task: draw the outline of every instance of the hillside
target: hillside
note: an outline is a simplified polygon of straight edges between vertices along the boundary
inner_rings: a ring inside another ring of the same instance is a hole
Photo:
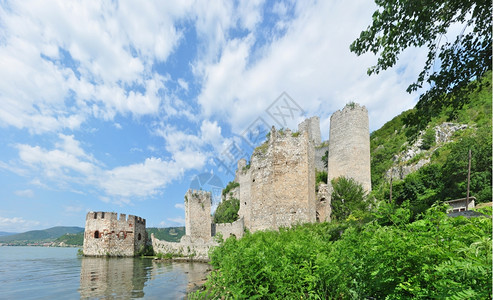
[[[151,227],[146,229],[147,232],[150,239],[151,234],[155,234],[154,235],[157,239],[172,242],[179,242],[182,236],[185,235],[185,227],[179,227],[159,228]]]
[[[8,232],[0,231],[0,237],[5,236],[13,235],[14,234],[18,234],[16,233]]]
[[[18,245],[24,245],[34,243],[51,242],[55,240],[61,236],[68,233],[71,234],[76,234],[84,231],[84,228],[78,227],[69,227],[59,226],[43,230],[36,230],[5,236],[0,237],[0,243],[6,243]]]
[[[390,199],[389,184],[391,175],[393,179],[393,199],[398,203],[409,200],[414,212],[419,214],[438,200],[447,200],[465,197],[468,159],[468,149],[472,151],[471,180],[471,196],[477,197],[477,203],[491,202],[491,187],[492,111],[491,72],[483,79],[483,87],[469,94],[467,103],[458,110],[447,107],[436,108],[429,105],[422,105],[402,113],[371,134],[370,140],[371,148],[371,164],[373,195],[378,199]]]
[[[67,246],[81,246],[83,245],[84,235],[84,231],[77,233],[67,233],[59,237],[54,241],[56,245]]]

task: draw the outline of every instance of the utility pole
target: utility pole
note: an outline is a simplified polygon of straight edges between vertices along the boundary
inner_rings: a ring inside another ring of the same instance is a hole
[[[467,212],[469,203],[470,187],[470,182],[471,164],[471,149],[469,149],[468,158],[468,168],[467,185],[466,203],[466,207],[465,209]]]
[[[391,168],[390,183],[390,198],[389,202],[391,205],[392,201],[392,189],[393,173],[393,168]]]

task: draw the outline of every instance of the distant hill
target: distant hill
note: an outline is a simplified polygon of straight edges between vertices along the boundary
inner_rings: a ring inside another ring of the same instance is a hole
[[[0,231],[0,237],[5,236],[7,236],[16,234],[18,233],[6,232]]]
[[[69,246],[83,246],[84,234],[83,230],[82,232],[76,233],[67,233],[57,238],[54,242],[58,244]]]
[[[152,232],[157,239],[172,242],[179,242],[182,236],[185,235],[185,227],[177,227],[159,228],[151,227],[146,229],[146,230],[150,239]]]
[[[78,227],[69,227],[60,226],[42,230],[35,230],[22,233],[14,234],[6,236],[0,236],[0,242],[7,243],[20,244],[40,242],[48,242],[53,241],[63,235],[68,233],[73,234],[79,233],[84,231],[84,228]]]

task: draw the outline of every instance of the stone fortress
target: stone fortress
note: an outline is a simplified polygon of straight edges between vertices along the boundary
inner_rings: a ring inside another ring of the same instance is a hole
[[[137,216],[121,214],[119,219],[117,213],[111,212],[89,212],[86,216],[85,230],[84,235],[83,252],[85,256],[117,256],[121,257],[134,256],[145,247],[147,243],[146,220]]]
[[[238,187],[230,191],[226,198],[234,197],[240,200],[239,219],[233,223],[225,224],[213,224],[211,216],[211,193],[203,191],[187,191],[185,198],[185,206],[186,234],[179,243],[161,241],[152,236],[152,245],[155,253],[171,253],[206,258],[209,248],[217,244],[212,237],[219,234],[226,238],[232,235],[242,237],[244,231],[273,230],[301,223],[330,221],[331,209],[331,191],[330,180],[342,176],[353,178],[363,186],[367,191],[371,190],[369,122],[367,108],[350,102],[341,110],[334,113],[330,119],[330,141],[321,141],[320,121],[318,117],[309,118],[299,124],[297,133],[287,129],[276,130],[273,126],[266,142],[254,150],[248,165],[245,159],[239,160],[234,181],[240,183]],[[328,175],[327,184],[320,184],[316,188],[315,177],[316,171],[326,171]],[[321,159],[328,150],[327,169]]]

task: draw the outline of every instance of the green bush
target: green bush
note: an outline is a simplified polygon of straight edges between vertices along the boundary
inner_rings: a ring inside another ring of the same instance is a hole
[[[357,219],[362,219],[369,211],[370,202],[367,198],[366,193],[362,185],[357,182],[352,178],[339,177],[332,180],[332,198],[331,202],[332,210],[331,218],[337,220],[345,220],[351,215]]]
[[[428,128],[430,129],[426,130],[422,138],[423,139],[422,143],[420,147],[423,150],[428,150],[433,146],[434,146],[436,140],[435,137],[435,130],[432,128]]]
[[[232,181],[228,183],[226,187],[222,190],[222,195],[225,196],[233,189],[239,186],[240,184],[237,182]]]
[[[230,238],[210,253],[211,263],[214,268],[205,285],[205,290],[194,294],[194,298],[251,299],[399,299],[419,298],[424,299],[490,299],[492,291],[492,228],[491,209],[488,217],[470,218],[447,218],[444,212],[445,207],[436,205],[426,211],[420,220],[408,224],[410,212],[407,208],[388,205],[380,209],[378,221],[356,226],[345,223],[323,223],[299,225],[289,229],[283,227],[278,231],[263,231],[247,234],[241,239]]]
[[[240,204],[238,199],[234,198],[233,198],[229,200],[223,200],[218,206],[215,211],[213,219],[214,219],[214,223],[231,223],[237,220],[238,220],[238,213]]]

